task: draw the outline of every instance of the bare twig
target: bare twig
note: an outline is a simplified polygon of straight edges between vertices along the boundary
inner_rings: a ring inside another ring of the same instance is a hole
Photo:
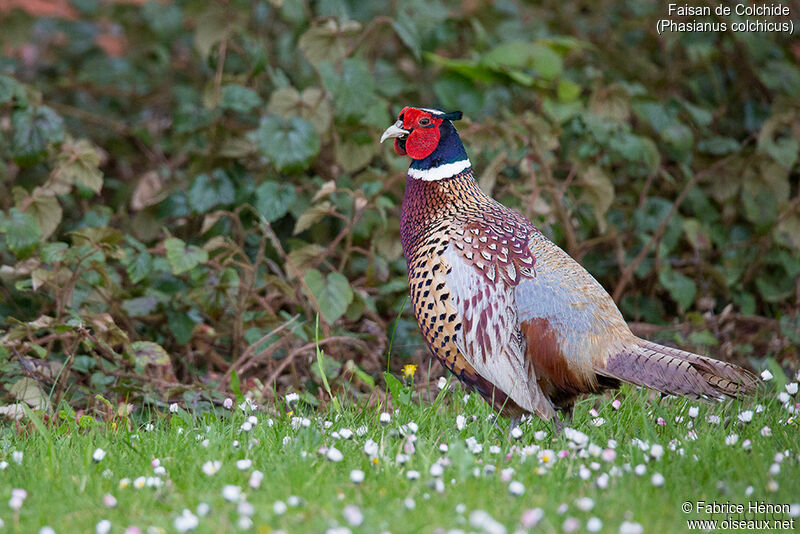
[[[272,336],[276,335],[288,327],[298,319],[299,315],[295,315],[288,321],[267,333],[254,343],[249,346],[237,360],[230,365],[223,378],[220,382],[220,385],[224,384],[228,384],[231,375],[233,371],[242,366],[250,359],[258,359],[268,352],[267,348],[255,354],[255,351],[261,344]],[[271,347],[273,343],[268,346]]]
[[[303,353],[316,348],[316,347],[336,342],[343,343],[351,343],[365,349],[365,343],[361,340],[356,338],[345,336],[334,336],[322,340],[310,342],[294,350],[285,357],[274,371],[270,374],[265,383],[267,385],[272,384],[280,375],[286,367],[290,365],[297,356]]]

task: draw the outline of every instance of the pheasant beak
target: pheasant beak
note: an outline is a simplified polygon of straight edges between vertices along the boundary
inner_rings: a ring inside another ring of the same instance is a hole
[[[411,132],[402,128],[403,124],[402,121],[398,120],[392,125],[384,131],[379,142],[383,143],[386,139],[391,138],[396,138],[406,136]]]

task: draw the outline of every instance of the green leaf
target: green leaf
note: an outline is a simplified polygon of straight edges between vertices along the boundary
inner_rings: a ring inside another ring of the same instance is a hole
[[[571,102],[575,100],[580,96],[582,88],[577,84],[564,79],[558,81],[557,94],[559,101],[564,102]]]
[[[27,203],[24,212],[33,216],[38,222],[41,232],[41,240],[46,240],[56,229],[61,221],[63,215],[61,206],[57,198],[49,191],[41,187],[37,187],[30,198],[27,198],[17,204],[18,208],[23,203]]]
[[[310,269],[305,273],[304,280],[314,298],[324,319],[330,324],[334,322],[346,312],[349,305],[353,299],[353,292],[347,279],[339,273],[331,273],[326,277],[316,269]]]
[[[171,362],[169,355],[164,348],[155,342],[145,341],[138,341],[131,344],[132,355],[134,362],[137,366],[144,367],[148,365],[161,366],[169,366]]]
[[[275,90],[271,95],[267,108],[268,113],[276,114],[288,119],[294,116],[298,116],[311,122],[319,135],[324,136],[330,127],[333,117],[333,112],[331,104],[324,91],[318,87],[311,87],[304,89],[301,94],[294,87],[284,87]]]
[[[701,140],[700,140],[697,145],[698,152],[716,155],[726,155],[736,151],[740,148],[740,143],[733,138],[721,136],[717,136]]]
[[[256,198],[255,207],[259,214],[269,223],[273,222],[283,217],[292,207],[296,200],[296,195],[294,187],[288,184],[279,184],[273,181],[265,181],[256,190]]]
[[[98,149],[87,140],[82,139],[77,141],[71,141],[64,143],[56,159],[56,167],[55,174],[59,181],[69,184],[79,184],[90,189],[96,193],[101,191],[103,183],[103,173],[99,169],[101,158]]]
[[[753,223],[761,226],[773,223],[777,217],[778,207],[789,199],[790,193],[789,172],[776,161],[763,157],[753,164],[749,165],[745,171],[741,191],[741,199],[744,206],[744,216]]]
[[[16,98],[19,103],[23,103],[26,102],[24,86],[9,76],[0,75],[0,104],[4,104],[11,101]]]
[[[372,159],[380,150],[380,145],[362,129],[361,131],[353,134],[340,137],[337,141],[336,148],[336,161],[342,166],[342,170],[347,173],[352,173],[367,166]]]
[[[214,45],[222,41],[227,38],[234,27],[234,21],[230,20],[234,11],[214,3],[209,3],[207,9],[196,18],[196,28],[194,36],[194,44],[200,55],[204,59],[208,57]]]
[[[796,288],[794,280],[787,277],[779,271],[779,273],[766,275],[755,279],[756,286],[762,298],[768,302],[776,304],[789,298],[795,293]]]
[[[426,51],[423,55],[424,58],[453,72],[459,74],[472,81],[479,82],[496,82],[502,78],[492,70],[488,65],[480,64],[476,61],[463,59],[453,59],[437,55]]]
[[[235,369],[232,369],[229,385],[231,390],[235,397],[237,405],[243,403],[245,400],[244,396],[241,391],[240,380],[238,374]]]
[[[790,216],[783,218],[775,228],[774,231],[774,236],[776,241],[791,249],[800,252],[800,216],[796,215],[790,215]]]
[[[317,65],[324,61],[336,63],[344,58],[347,52],[347,39],[357,34],[361,28],[360,23],[353,21],[346,21],[340,24],[334,19],[330,18],[313,26],[302,35],[298,42],[298,47],[312,65]]]
[[[388,371],[384,371],[383,376],[386,383],[389,391],[394,399],[398,399],[400,396],[400,392],[403,388],[403,384],[392,373]]]
[[[257,92],[252,89],[239,85],[226,85],[221,88],[221,94],[220,107],[242,113],[246,113],[261,105],[262,101]]]
[[[356,122],[364,122],[364,116],[373,107],[380,107],[381,101],[377,96],[374,78],[363,60],[352,58],[343,60],[340,73],[331,63],[326,62],[319,65],[318,69],[326,90],[333,95],[337,118],[347,119]]]
[[[35,409],[42,409],[47,403],[47,399],[39,384],[35,379],[27,377],[23,377],[11,386],[9,392],[15,399],[25,403]]]
[[[313,125],[305,119],[298,117],[293,117],[288,120],[276,115],[267,115],[262,118],[258,129],[250,132],[249,137],[256,143],[258,151],[265,157],[280,171],[297,171],[306,168],[319,151],[321,143],[320,138]]]
[[[372,389],[375,385],[374,379],[366,372],[362,369],[352,360],[347,360],[345,366],[345,370],[355,375]]]
[[[11,156],[16,163],[22,166],[31,166],[42,160],[46,154],[46,149],[50,144],[62,142],[64,135],[64,128],[63,119],[54,111],[45,105],[37,108],[26,108],[16,110],[12,116],[12,123],[13,135],[11,145]]]
[[[4,217],[0,222],[0,231],[5,232],[7,245],[16,256],[20,257],[25,256],[32,251],[41,240],[42,233],[36,218],[28,213],[19,211],[17,208],[10,208],[10,217]]]
[[[696,290],[696,286],[693,280],[682,274],[669,268],[664,268],[659,274],[659,281],[669,292],[671,296],[678,304],[682,310],[688,309],[694,301]]]
[[[164,244],[167,254],[167,258],[174,275],[178,275],[189,271],[198,265],[208,261],[208,254],[206,250],[192,245],[187,247],[186,243],[181,239],[172,237],[166,240]]]
[[[599,167],[595,166],[591,166],[582,173],[582,180],[585,186],[582,198],[593,206],[595,216],[601,233],[605,232],[606,224],[605,215],[613,202],[615,194],[614,186],[609,176]]]
[[[421,61],[421,39],[418,27],[410,17],[402,17],[402,16],[392,21],[392,26],[395,32],[400,39],[412,53],[417,61]]]
[[[405,386],[392,374],[388,370],[383,373],[385,381],[395,403],[404,406],[409,406],[411,402],[411,389]]]
[[[40,257],[42,262],[47,264],[62,261],[64,256],[63,252],[68,249],[68,245],[63,242],[44,243],[40,250]]]
[[[137,284],[146,278],[153,267],[153,258],[144,245],[129,237],[129,242],[134,242],[135,248],[124,248],[125,255],[121,260],[122,265],[125,266],[128,275],[132,283]]]
[[[148,315],[157,309],[159,302],[155,297],[140,297],[136,298],[124,300],[121,305],[122,309],[131,317],[143,317]]]
[[[509,73],[511,69],[530,68],[534,70],[538,76],[546,80],[553,80],[561,74],[563,69],[563,63],[560,55],[548,46],[526,41],[508,41],[496,47],[482,57],[481,63],[492,68]]]
[[[313,205],[309,208],[298,218],[294,229],[293,234],[296,235],[311,227],[332,211],[333,207],[332,203],[328,201],[324,201],[318,204]]]
[[[175,339],[178,344],[183,345],[187,343],[191,340],[196,323],[188,313],[178,313],[168,312],[168,326]]]
[[[300,276],[309,268],[317,263],[320,256],[325,252],[325,248],[317,244],[309,244],[291,251],[288,255],[287,267],[287,272],[291,278]]]
[[[311,370],[319,379],[332,380],[338,377],[341,371],[342,365],[339,361],[326,355],[321,350],[318,352],[317,365],[311,367]]]
[[[758,150],[767,154],[787,170],[791,170],[800,156],[800,140],[796,135],[792,137],[792,129],[800,120],[800,114],[791,112],[785,112],[769,118],[763,125],[758,137]]]
[[[206,213],[216,206],[233,204],[235,199],[235,191],[232,181],[224,171],[220,169],[216,169],[209,175],[204,173],[197,176],[192,183],[189,189],[188,198],[190,206],[195,213]]]
[[[152,31],[160,37],[164,38],[175,34],[181,31],[183,22],[183,13],[178,5],[171,3],[165,5],[155,0],[148,0],[142,7],[141,14]]]

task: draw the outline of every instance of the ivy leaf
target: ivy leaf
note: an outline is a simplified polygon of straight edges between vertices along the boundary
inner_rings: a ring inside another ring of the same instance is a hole
[[[744,208],[744,215],[753,223],[760,226],[771,224],[776,220],[778,207],[789,199],[790,193],[789,172],[778,163],[766,157],[763,157],[754,164],[749,165],[745,171],[741,191],[741,198]]]
[[[421,61],[421,39],[418,27],[410,17],[400,17],[392,21],[392,26],[395,32],[400,39],[412,53],[417,61]]]
[[[179,345],[184,345],[191,340],[195,326],[197,323],[189,313],[177,313],[168,311],[167,315],[168,319],[168,324],[170,331]]]
[[[146,278],[153,267],[153,258],[145,246],[133,237],[129,236],[125,240],[133,246],[124,248],[125,255],[121,260],[122,265],[125,266],[128,275],[132,283],[137,284]]]
[[[70,141],[64,144],[56,159],[56,167],[55,174],[59,181],[71,184],[76,183],[88,188],[98,194],[102,188],[103,182],[103,173],[99,169],[101,158],[99,150],[87,140],[82,139],[77,141]]]
[[[188,194],[190,206],[195,213],[203,213],[207,212],[217,205],[228,205],[234,203],[235,197],[235,191],[232,181],[224,171],[220,169],[216,169],[209,175],[204,173],[197,176],[190,187]]]
[[[326,277],[316,269],[310,269],[305,273],[304,280],[309,289],[316,300],[319,310],[326,322],[332,324],[346,312],[349,305],[353,299],[353,292],[347,279],[339,273],[330,273]]]
[[[361,59],[349,58],[342,61],[341,72],[337,72],[332,63],[321,63],[318,68],[325,87],[333,96],[337,117],[356,121],[364,116],[367,110],[374,107],[380,107],[380,101],[375,92],[376,88],[374,78],[370,73],[365,62]]]
[[[694,301],[696,290],[696,285],[693,280],[678,272],[668,268],[659,271],[659,281],[669,292],[671,297],[676,301],[682,310],[688,309]]]
[[[20,211],[16,208],[10,208],[10,216],[0,219],[0,231],[5,232],[7,245],[16,256],[20,257],[25,256],[30,253],[41,240],[42,233],[37,219],[29,213]]]
[[[146,296],[144,297],[140,297],[124,300],[121,305],[122,309],[131,317],[143,317],[148,315],[157,309],[159,302],[155,297],[150,297]]]
[[[23,377],[10,387],[9,392],[14,398],[25,403],[35,409],[41,409],[47,405],[47,397],[36,380],[29,377]]]
[[[41,240],[46,240],[56,229],[61,221],[63,214],[61,206],[57,198],[49,191],[41,187],[37,187],[30,198],[25,199],[22,203],[17,203],[18,208],[23,203],[27,203],[24,212],[33,216],[38,222],[41,232]]]
[[[346,39],[357,34],[361,28],[360,23],[353,21],[347,21],[340,24],[334,19],[328,19],[307,30],[300,38],[298,42],[298,47],[312,65],[316,66],[324,61],[338,62],[344,58],[347,52],[347,46]]]
[[[287,272],[291,278],[299,277],[308,269],[317,263],[319,257],[325,253],[325,249],[321,246],[317,244],[309,244],[291,251],[288,255],[288,260],[286,266]]]
[[[267,222],[271,223],[283,217],[292,207],[296,200],[296,193],[293,186],[286,184],[279,184],[273,181],[265,181],[256,190],[256,198],[255,207],[259,214],[264,217]]]
[[[600,168],[596,166],[591,166],[583,172],[582,179],[586,187],[582,195],[583,199],[593,206],[596,219],[601,233],[605,232],[606,226],[606,222],[605,215],[613,202],[615,194],[614,186],[608,175]]]
[[[308,87],[300,93],[294,87],[284,87],[275,90],[270,97],[267,109],[268,113],[276,114],[286,118],[297,116],[304,118],[313,124],[316,131],[322,136],[327,133],[333,118],[333,111],[324,91],[317,87]]]
[[[26,102],[26,98],[24,86],[11,77],[0,75],[0,104],[4,104],[11,101],[16,98],[18,103],[22,104]]]
[[[311,227],[325,216],[330,213],[333,208],[332,202],[324,201],[309,208],[298,218],[294,229],[293,234],[296,235]]]
[[[44,243],[40,250],[41,262],[48,264],[62,261],[64,254],[62,253],[70,247],[66,244],[68,243],[60,242]]]
[[[796,136],[792,136],[792,128],[800,119],[800,114],[789,112],[784,112],[769,118],[765,121],[758,136],[758,150],[769,155],[786,169],[791,170],[800,155],[800,139]]]
[[[227,10],[213,3],[209,3],[208,8],[196,18],[196,28],[194,36],[194,43],[197,50],[202,58],[207,58],[215,44],[219,43],[228,37],[234,28],[234,25],[231,20],[232,10]]]
[[[178,275],[189,271],[198,265],[208,261],[208,254],[206,250],[195,246],[187,246],[183,240],[173,237],[166,240],[164,244],[167,254],[167,259],[174,275]]]
[[[137,366],[144,367],[148,365],[163,366],[169,366],[171,362],[169,355],[163,347],[155,342],[145,341],[138,341],[131,344],[132,355],[134,361]]]
[[[257,145],[258,151],[264,156],[280,171],[297,171],[306,168],[312,159],[320,150],[320,138],[311,123],[301,117],[293,117],[288,120],[275,115],[267,115],[261,118],[259,128],[248,135]]]
[[[34,109],[30,108],[18,109],[12,114],[12,127],[14,131],[11,144],[11,156],[16,163],[22,166],[31,166],[42,160],[45,155],[48,144],[61,142],[64,137],[64,127],[63,120],[57,113],[47,106],[41,106]]]
[[[800,251],[800,216],[794,215],[790,215],[779,222],[779,223],[774,230],[774,236],[777,242],[781,243],[788,248],[792,248],[796,251]]]
[[[151,30],[161,38],[167,38],[177,33],[182,29],[183,19],[183,14],[179,6],[172,4],[163,5],[159,2],[155,1],[146,1],[141,9],[141,14],[144,19]]]
[[[701,140],[697,143],[697,150],[700,152],[719,156],[729,154],[736,151],[740,148],[740,143],[733,138],[722,136],[716,136]]]
[[[262,104],[262,101],[257,92],[252,89],[239,85],[226,85],[221,88],[221,94],[220,107],[242,113],[246,113]]]
[[[362,129],[350,135],[341,136],[337,141],[336,148],[336,161],[342,166],[342,170],[347,173],[352,173],[368,165],[371,160],[380,150],[380,145],[370,136],[368,131]]]

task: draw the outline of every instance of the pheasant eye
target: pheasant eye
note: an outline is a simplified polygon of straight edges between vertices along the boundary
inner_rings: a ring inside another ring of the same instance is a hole
[[[419,119],[418,124],[421,126],[427,126],[429,123],[430,125],[430,119],[426,117],[423,117]]]

